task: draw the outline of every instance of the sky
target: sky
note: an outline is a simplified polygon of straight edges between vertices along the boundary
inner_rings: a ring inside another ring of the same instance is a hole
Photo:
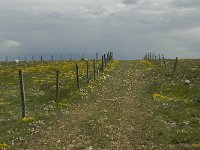
[[[0,58],[3,59],[7,56],[13,58],[18,56],[22,57],[41,56],[50,57],[50,55],[60,56],[62,53],[63,57],[80,56],[84,53],[86,57],[90,58],[95,57],[96,51],[100,55],[112,50],[116,59],[138,59],[142,57],[148,52],[152,52],[164,54],[168,58],[200,58],[200,0],[0,0]]]

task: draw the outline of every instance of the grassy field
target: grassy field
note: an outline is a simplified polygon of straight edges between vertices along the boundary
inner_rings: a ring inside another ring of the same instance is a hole
[[[159,128],[156,132],[157,136],[156,137],[160,143],[169,144],[170,147],[176,149],[177,145],[183,148],[189,149],[192,148],[196,149],[200,149],[200,139],[199,141],[200,133],[200,60],[191,60],[187,59],[185,60],[179,60],[176,72],[173,71],[174,65],[175,60],[167,60],[167,66],[161,65],[158,63],[153,63],[156,64],[152,72],[151,77],[152,83],[151,88],[152,97],[156,104],[156,109],[155,113],[158,120],[162,121],[166,127],[164,128]]]
[[[93,84],[95,83],[94,78],[94,61],[88,61],[89,65],[89,79],[91,84],[87,84],[86,71],[87,65],[87,61],[81,60],[83,61],[68,61],[46,62],[40,63],[42,62],[21,62],[17,65],[12,62],[2,62],[0,65],[0,122],[0,147],[6,147],[6,143],[13,145],[15,141],[23,139],[27,135],[39,132],[39,129],[47,122],[55,116],[56,116],[60,113],[63,114],[67,113],[65,109],[71,105],[76,105],[82,98],[86,96],[86,92],[91,89]],[[21,98],[19,84],[19,80],[18,71],[22,70],[24,77],[25,92],[27,105],[27,116],[23,120],[21,117]],[[56,70],[60,71],[59,79],[60,89],[60,93],[59,100],[56,100]],[[77,63],[79,67],[80,91],[77,90],[75,67]],[[96,61],[96,71],[100,69],[101,65],[101,61]],[[98,76],[97,79],[102,77]],[[105,68],[105,73],[107,70]],[[111,63],[114,64],[114,61]]]
[[[76,88],[75,77],[75,62],[64,62],[37,64],[35,68],[33,64],[22,64],[20,67],[13,64],[1,64],[1,82],[2,86],[0,108],[1,122],[0,131],[0,146],[4,147],[8,146],[12,149],[114,149],[139,149],[180,150],[185,149],[187,150],[200,149],[200,60],[178,60],[177,72],[173,72],[174,60],[166,60],[166,66],[156,61],[139,60],[137,61],[112,61],[107,68],[104,73],[100,75],[96,81],[92,80],[90,84],[86,84],[85,69],[80,72],[82,83],[82,88],[79,92]],[[27,111],[29,116],[34,118],[21,119],[20,97],[18,87],[18,68],[24,68],[25,84],[27,91]],[[58,65],[61,71],[61,96],[58,102],[55,99],[55,71]],[[81,61],[79,66],[86,66],[85,62]],[[71,64],[72,68],[66,68]]]

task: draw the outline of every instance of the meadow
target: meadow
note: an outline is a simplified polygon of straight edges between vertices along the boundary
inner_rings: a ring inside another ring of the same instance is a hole
[[[179,59],[175,71],[174,69],[175,59],[157,60],[146,60],[123,61],[112,60],[107,66],[103,72],[101,72],[101,60],[96,62],[96,68],[100,73],[94,81],[94,61],[88,61],[89,65],[89,85],[87,79],[87,60],[75,61],[35,62],[21,62],[18,66],[14,63],[1,63],[0,78],[0,125],[0,147],[15,149],[28,148],[37,149],[43,147],[44,149],[49,147],[53,149],[63,148],[70,149],[85,149],[93,147],[99,149],[164,149],[169,150],[196,149],[200,149],[200,78],[200,60],[188,59]],[[25,92],[27,104],[27,116],[22,119],[21,112],[21,102],[18,71],[23,70],[24,78]],[[60,70],[59,83],[60,91],[59,99],[56,99],[56,70]],[[80,90],[78,90],[76,80],[76,63],[79,67]],[[95,71],[96,75],[98,71]]]
[[[75,105],[85,96],[87,96],[87,90],[91,90],[93,85],[95,82],[94,72],[97,79],[101,77],[100,73],[102,73],[101,67],[102,65],[102,60],[95,60],[95,69],[94,66],[94,60],[81,60],[75,61],[46,61],[40,62],[36,61],[32,62],[20,62],[16,64],[15,62],[1,62],[0,65],[0,129],[0,143],[8,143],[13,146],[15,140],[18,140],[27,134],[31,132],[27,130],[33,130],[32,133],[37,133],[38,128],[41,128],[45,121],[46,121],[59,113],[67,113],[66,109],[71,105]],[[19,74],[19,70],[21,70],[23,74],[26,102],[26,117],[22,118],[22,114],[20,89]],[[56,71],[59,70],[59,97],[57,100],[56,93]],[[76,69],[76,63],[79,68],[79,72],[80,90],[77,86]],[[88,77],[87,74],[87,63],[88,65]],[[107,68],[103,71],[106,72]]]
[[[199,139],[200,135],[200,59],[182,59],[178,60],[177,67],[174,71],[175,60],[170,59],[166,60],[166,61],[166,65],[161,61],[150,61],[153,67],[152,71],[149,75],[151,76],[151,85],[149,89],[156,107],[155,112],[156,116],[159,121],[163,122],[164,127],[158,127],[155,134],[156,140],[161,143],[166,144],[172,149],[179,149],[183,148],[190,149],[199,149],[200,147]]]

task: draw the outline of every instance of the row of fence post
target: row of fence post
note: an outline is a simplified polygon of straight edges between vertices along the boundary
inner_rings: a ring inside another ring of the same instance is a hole
[[[22,102],[22,117],[23,119],[26,115],[26,101],[25,92],[24,83],[23,74],[21,70],[19,70],[19,76],[20,86],[20,90]],[[113,58],[113,52],[108,52],[106,56],[106,54],[102,55],[101,70],[103,72],[105,68],[106,65],[107,67],[107,63],[109,63]],[[56,90],[55,88],[56,93],[55,96],[56,100],[58,100],[60,95],[60,87],[59,80],[60,70],[56,70]],[[79,67],[77,63],[75,67],[76,81],[76,85],[78,90],[80,90],[80,82],[79,71]],[[93,79],[95,80],[99,73],[99,67],[97,65],[97,59],[95,59],[93,65],[93,74],[94,78]],[[88,84],[90,79],[89,70],[89,63],[87,60],[86,67],[86,76],[87,82]],[[41,56],[41,60],[42,62],[42,58]],[[97,55],[98,57],[98,52]],[[53,61],[53,58],[52,59]]]
[[[158,62],[161,66],[162,63],[166,69],[167,67],[167,65],[166,60],[163,54],[162,53],[162,58],[160,54],[159,53],[158,58],[157,60],[157,55],[154,53],[150,52],[146,54],[145,53],[144,59],[146,60]],[[174,65],[172,70],[175,74],[177,72],[178,58],[177,56],[175,59]]]
[[[49,60],[45,59],[44,59],[43,55],[39,56],[39,58],[34,60],[34,56],[31,56],[30,60],[29,58],[28,60],[26,56],[25,55],[23,59],[21,59],[20,58],[18,55],[17,59],[19,60],[20,59],[20,61],[24,61],[25,62],[29,61],[32,62],[37,61],[41,62],[48,61],[53,61],[51,62],[58,60],[64,60],[63,57],[62,53],[61,55],[60,53],[60,58],[55,59],[54,55],[50,55]],[[7,55],[4,61],[7,62],[8,62],[12,59],[9,60],[9,57]],[[109,54],[104,54],[107,55],[108,58],[108,55],[111,55],[112,57],[113,53],[111,52],[107,53]],[[96,53],[96,60],[97,60],[99,56],[98,57],[98,53]],[[72,60],[72,56],[71,54],[70,60]]]

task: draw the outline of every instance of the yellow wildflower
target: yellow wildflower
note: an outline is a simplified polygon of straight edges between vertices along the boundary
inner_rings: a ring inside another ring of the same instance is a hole
[[[200,143],[198,144],[192,144],[191,147],[194,148],[200,148]]]
[[[32,121],[36,120],[32,117],[25,117],[21,119],[21,121],[26,123],[30,122],[34,122]]]
[[[155,68],[155,64],[153,62],[145,60],[141,60],[140,62],[139,60],[139,63],[148,67],[149,69],[154,68]]]
[[[10,147],[10,146],[4,143],[5,144],[0,144],[0,148],[5,149],[11,148]]]
[[[160,94],[156,93],[154,94],[153,95],[153,99],[156,100],[166,100],[167,98],[167,96],[164,96]]]

